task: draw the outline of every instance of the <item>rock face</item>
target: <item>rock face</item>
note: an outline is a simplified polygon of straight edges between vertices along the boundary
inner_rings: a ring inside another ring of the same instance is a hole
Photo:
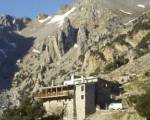
[[[67,52],[68,52],[69,49],[73,47],[73,46],[76,42],[77,41],[76,38],[77,34],[77,30],[72,26],[70,20],[67,18],[66,18],[62,29],[58,31],[56,38],[57,36],[57,40],[58,48],[61,54],[61,56],[65,54]]]
[[[131,64],[137,59],[149,53],[150,49],[149,45],[150,33],[149,20],[150,22],[150,12],[147,11],[148,7],[145,9],[139,9],[126,3],[130,0],[126,0],[123,2],[119,0],[103,0],[80,0],[72,6],[76,9],[68,15],[68,9],[61,15],[56,15],[42,23],[35,20],[29,23],[22,31],[21,29],[26,25],[21,23],[26,23],[30,20],[26,19],[15,19],[10,16],[5,17],[1,17],[0,21],[1,25],[7,27],[6,32],[5,33],[3,27],[1,27],[0,32],[0,63],[4,63],[9,59],[5,59],[6,55],[11,57],[7,57],[12,59],[12,56],[17,55],[13,60],[14,60],[12,64],[16,66],[12,68],[14,72],[11,72],[11,80],[10,78],[10,74],[7,74],[10,81],[12,81],[11,90],[17,96],[14,98],[18,99],[23,96],[28,94],[33,95],[38,91],[39,86],[47,86],[51,85],[53,79],[54,84],[63,84],[64,79],[68,78],[69,75],[73,73],[78,75],[83,74],[88,76],[91,75],[101,75],[103,74],[107,76],[109,72],[110,73],[129,63]],[[124,8],[132,10],[133,14],[132,16],[127,14],[119,10]],[[2,65],[6,66],[2,71],[6,71],[6,68],[11,65],[7,63]],[[17,30],[21,30],[20,33],[19,35],[13,32],[12,30]],[[0,71],[0,77],[5,83],[5,77],[1,78],[1,74],[6,73]],[[51,19],[55,18],[57,22],[51,22]],[[132,5],[137,3],[137,0],[133,0]],[[61,26],[57,25],[60,22],[64,24]],[[34,42],[31,42],[31,38],[34,38]],[[9,27],[11,30],[11,32],[7,30]],[[42,15],[42,19],[46,18]],[[17,48],[14,47],[16,43]],[[133,18],[137,18],[134,21]],[[9,48],[12,49],[5,50]],[[11,53],[6,53],[9,51]]]
[[[39,14],[37,17],[38,20],[41,20],[47,18],[49,16],[46,14]]]
[[[69,50],[69,49],[73,47],[77,40],[76,35],[77,37],[77,31],[71,24],[69,19],[67,18],[64,23],[63,28],[57,32],[53,35],[52,36],[50,35],[44,40],[46,41],[43,41],[41,48],[41,53],[40,58],[45,59],[45,63],[51,63],[56,62],[56,61],[61,59],[65,53],[66,54]]]
[[[0,16],[0,26],[2,27],[3,26],[7,27],[8,30],[18,30],[18,31],[26,27],[26,24],[32,20],[29,18],[16,18],[12,16],[8,15],[3,15],[5,16]]]
[[[31,19],[23,18],[15,18],[11,16],[7,15],[5,16],[1,16],[0,19],[0,90],[3,89],[10,87],[10,82],[13,77],[14,73],[17,69],[17,65],[16,64],[18,59],[20,59],[25,55],[27,51],[30,47],[32,44],[32,38],[27,38],[16,33],[15,31],[17,31],[23,29],[30,20]]]
[[[78,34],[77,41],[78,39],[77,44],[79,45],[79,49],[78,54],[84,55],[87,49],[88,44],[87,46],[88,42],[88,31],[86,27],[85,26],[81,26],[79,29]]]
[[[77,35],[77,31],[71,24],[70,20],[67,18],[66,18],[63,26],[63,30],[61,32],[61,36],[57,38],[60,38],[57,40],[61,43],[59,44],[63,43],[63,50],[65,54],[70,48],[72,48],[77,41],[77,37],[76,39]],[[61,45],[60,46],[61,48]]]

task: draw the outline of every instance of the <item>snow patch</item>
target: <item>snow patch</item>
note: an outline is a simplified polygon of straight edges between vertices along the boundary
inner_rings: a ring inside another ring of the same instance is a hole
[[[130,15],[132,15],[132,13],[131,12],[123,11],[125,10],[120,10],[120,12]]]
[[[124,25],[128,25],[137,19],[138,18],[135,18],[131,20],[124,24]]]
[[[14,18],[13,23],[14,25],[16,21],[16,20]]]
[[[36,53],[40,54],[40,51],[36,49],[33,49],[33,52]]]
[[[141,4],[137,4],[137,7],[144,8],[145,8],[145,5]]]
[[[45,22],[50,20],[50,19],[53,17],[49,16],[47,18],[39,20],[40,23],[45,23]]]
[[[6,59],[8,57],[5,52],[4,50],[0,49],[0,51],[4,56]]]
[[[78,44],[74,44],[74,48],[78,48]]]
[[[75,11],[76,7],[73,7],[73,8],[64,14],[62,15],[57,15],[52,18],[50,22],[49,22],[46,24],[57,23],[60,28],[63,24],[64,23],[64,19],[70,15],[71,13]]]

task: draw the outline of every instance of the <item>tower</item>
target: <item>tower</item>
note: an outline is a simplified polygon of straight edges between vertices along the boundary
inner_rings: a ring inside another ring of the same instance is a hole
[[[95,102],[95,83],[84,83],[76,85],[75,90],[75,100],[76,116],[77,120],[84,120],[86,117],[87,116],[95,112],[96,111]]]

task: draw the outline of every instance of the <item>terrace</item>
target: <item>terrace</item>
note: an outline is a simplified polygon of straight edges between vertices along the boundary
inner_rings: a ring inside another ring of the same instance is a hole
[[[56,98],[62,98],[67,97],[65,98],[70,98],[74,96],[74,85],[59,85],[61,86],[46,87],[41,88],[41,89],[37,95],[36,98],[43,99],[50,99],[53,98],[51,99]]]

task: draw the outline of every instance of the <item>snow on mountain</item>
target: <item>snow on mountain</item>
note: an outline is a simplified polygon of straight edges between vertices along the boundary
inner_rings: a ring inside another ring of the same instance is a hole
[[[33,52],[36,53],[40,54],[40,51],[36,49],[33,49]]]
[[[144,8],[145,8],[145,5],[141,4],[137,4],[137,7]]]
[[[133,18],[135,19],[132,19],[123,25],[128,25],[137,19],[138,18]]]
[[[120,10],[120,12],[130,15],[133,13],[129,12],[128,12],[124,10]]]
[[[62,15],[57,15],[52,18],[50,22],[49,22],[46,24],[57,23],[60,28],[63,24],[64,23],[64,19],[70,15],[71,13],[75,11],[76,7],[73,7],[73,8],[64,14]]]

